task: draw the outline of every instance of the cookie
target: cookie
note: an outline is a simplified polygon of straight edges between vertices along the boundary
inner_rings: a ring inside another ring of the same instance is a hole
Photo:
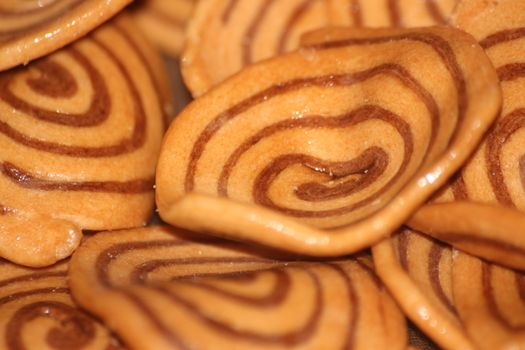
[[[525,300],[524,296],[525,284],[525,278],[524,274],[489,263],[464,253],[459,253],[454,257],[453,278],[453,292],[457,311],[459,316],[462,320],[470,337],[476,344],[480,350],[484,350],[522,348],[525,343]]]
[[[106,320],[130,347],[145,349],[294,349],[349,349],[406,349],[406,326],[402,315],[376,278],[367,257],[328,262],[302,262],[244,248],[242,244],[212,239],[190,240],[187,233],[169,230],[163,227],[148,228],[98,234],[85,242],[73,256],[69,275],[73,296],[81,305]]]
[[[484,49],[496,68],[502,86],[503,100],[501,115],[472,159],[462,170],[452,188],[453,198],[463,200],[499,204],[523,210],[525,206],[525,187],[523,181],[525,174],[525,163],[522,151],[524,144],[525,100],[522,95],[522,91],[525,86],[525,69],[522,63],[525,59],[525,2],[518,0],[505,0],[494,2],[479,0],[469,0],[461,3],[455,15],[453,24],[473,35]],[[450,195],[444,199],[452,199]]]
[[[6,220],[10,220],[7,229],[25,230],[28,221],[37,226],[47,220],[64,220],[79,228],[92,230],[113,229],[143,225],[152,213],[154,199],[153,185],[156,160],[164,127],[161,85],[157,79],[164,75],[154,65],[159,60],[128,19],[120,17],[76,43],[47,57],[27,65],[0,73],[0,146],[4,150],[0,156],[0,201],[3,212],[9,214],[0,216],[2,235],[6,234]],[[54,240],[55,230],[51,229],[44,233],[50,240]],[[38,259],[39,251],[34,251],[34,259]],[[72,240],[60,232],[61,237]],[[49,229],[55,224],[45,224]]]
[[[133,17],[139,27],[145,35],[163,51],[176,58],[180,53],[184,42],[186,25],[192,13],[197,0],[144,0],[133,6],[132,11]]]
[[[50,53],[80,38],[107,20],[118,12],[132,0],[61,0],[41,1],[33,0],[25,1],[7,0],[0,5],[0,71],[26,63]]]
[[[330,21],[332,25],[350,26],[357,27],[420,27],[436,25],[443,25],[447,24],[453,11],[461,0],[327,0],[330,7]]]
[[[182,57],[182,71],[186,84],[194,96],[199,96],[218,83],[250,64],[297,48],[300,36],[311,30],[329,26],[376,27],[418,27],[447,23],[450,15],[457,4],[459,0],[296,0],[281,1],[253,0],[247,1],[231,0],[200,1],[189,24],[186,44]]]
[[[73,303],[67,283],[67,275],[68,263],[64,262],[45,269],[34,269],[24,268],[8,262],[4,260],[0,260],[0,331],[0,345],[2,349],[63,349],[110,350],[123,349],[119,342],[103,325],[81,310]]]
[[[326,26],[328,22],[328,8],[326,0],[289,0],[285,1],[251,0],[247,1],[229,0],[199,1],[188,25],[186,41],[186,45],[182,55],[181,66],[184,80],[189,89],[194,96],[201,95],[213,86],[239,70],[243,67],[257,61],[297,48],[300,35],[304,32]]]
[[[393,232],[437,189],[461,166],[498,113],[501,99],[496,73],[483,51],[469,35],[454,29],[437,27],[425,29],[329,29],[316,32],[305,38],[302,49],[248,67],[190,104],[171,125],[165,137],[157,169],[156,196],[159,213],[166,222],[192,230],[201,230],[227,237],[251,241],[306,254],[327,256],[348,254],[367,247]]]
[[[466,201],[501,206],[502,208],[472,204],[458,203],[426,208],[414,221],[415,228],[430,234],[470,253],[513,268],[525,269],[525,243],[520,233],[525,223],[525,216],[521,213],[525,208],[525,163],[522,149],[525,145],[525,100],[522,95],[525,82],[525,2],[518,0],[505,0],[492,2],[481,0],[462,1],[453,17],[454,25],[472,34],[484,49],[497,70],[503,93],[503,104],[501,114],[474,155],[455,177],[452,183],[436,198],[436,202]]]
[[[452,294],[452,249],[448,246],[407,228],[402,228],[392,239],[386,240],[373,247],[374,264],[378,275],[408,317],[429,337],[437,344],[445,349],[476,349],[457,315],[454,298]]]

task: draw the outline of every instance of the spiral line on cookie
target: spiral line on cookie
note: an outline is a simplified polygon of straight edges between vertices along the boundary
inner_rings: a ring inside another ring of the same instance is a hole
[[[78,65],[86,75],[93,92],[87,99],[89,103],[85,111],[73,112],[61,112],[59,107],[63,100],[78,97],[83,97],[80,84],[70,67],[53,55],[35,62],[29,66],[10,70],[0,74],[0,101],[12,108],[13,114],[20,113],[25,117],[34,118],[37,123],[55,125],[69,130],[84,129],[89,132],[90,128],[102,127],[115,115],[122,113],[111,99],[110,89],[111,84],[84,50],[74,45],[59,52],[68,57]],[[0,134],[20,145],[39,151],[74,158],[90,158],[119,157],[139,150],[145,146],[148,125],[143,98],[132,78],[133,74],[124,63],[123,58],[113,51],[102,36],[90,35],[80,44],[91,45],[90,49],[99,51],[121,77],[128,90],[121,93],[128,93],[131,101],[133,123],[129,126],[129,134],[109,144],[98,146],[72,145],[31,136],[11,125],[9,121],[17,119],[8,117],[0,118]],[[45,178],[31,172],[23,167],[8,161],[2,161],[0,165],[0,173],[19,186],[26,188],[48,191],[81,191],[119,193],[144,193],[153,190],[154,177],[122,181],[60,181]],[[147,61],[140,49],[130,37],[127,26],[115,25],[111,31],[123,39],[129,51],[143,63],[157,95],[159,106],[161,105],[159,88]],[[58,108],[45,108],[38,106],[14,91],[12,86],[22,82],[30,92],[51,101]]]
[[[277,0],[264,0],[257,14],[247,29],[241,42],[242,48],[242,59],[243,65],[248,65],[254,61],[252,57],[253,43],[258,33],[262,30],[261,25],[268,13],[270,9]],[[293,29],[296,23],[310,8],[314,3],[321,0],[303,0],[293,10],[287,20],[285,26],[280,34],[275,51],[276,54],[284,53],[289,37],[290,33]],[[228,19],[234,9],[236,3],[235,0],[230,0],[231,2],[227,6],[222,17]]]
[[[391,27],[403,27],[403,21],[402,14],[399,8],[399,0],[385,0]],[[447,20],[441,9],[440,9],[435,0],[424,0],[425,7],[430,17],[434,20],[436,24],[445,24]],[[361,2],[367,0],[349,0],[350,14],[353,26],[358,27],[363,27],[363,16]]]
[[[99,283],[107,288],[111,288],[131,302],[151,323],[164,338],[183,349],[191,348],[185,341],[185,334],[177,333],[177,327],[165,323],[150,306],[149,299],[142,294],[142,288],[168,301],[172,307],[183,310],[199,321],[202,326],[222,335],[259,344],[295,346],[299,346],[315,336],[324,308],[324,287],[321,281],[323,271],[318,271],[306,263],[293,263],[285,269],[282,262],[264,257],[224,254],[213,256],[205,254],[196,254],[174,259],[176,249],[187,249],[196,244],[210,244],[210,247],[234,247],[238,244],[211,239],[196,242],[174,239],[113,243],[97,254],[95,261],[95,271]],[[215,297],[258,312],[278,312],[292,292],[306,286],[299,287],[293,279],[292,270],[307,277],[308,283],[313,289],[312,309],[308,313],[307,319],[302,319],[298,326],[281,333],[261,333],[256,330],[241,329],[206,313],[200,304],[187,298],[185,294],[180,292],[177,286],[193,288]],[[359,301],[351,279],[341,266],[328,263],[321,266],[333,271],[346,287],[346,292],[351,306],[348,311],[348,325],[342,349],[351,349],[354,342],[356,328],[359,317]],[[126,262],[126,277],[133,286],[138,284],[139,288],[127,289],[114,285],[110,273],[112,263],[117,265],[119,260],[139,254],[149,254],[157,249],[166,249],[152,254],[153,259],[141,260],[140,264],[131,267]],[[261,274],[272,278],[272,285],[265,293],[253,295],[222,287],[212,282],[226,280],[247,287],[256,282]],[[206,269],[206,265],[216,271],[202,273],[194,272],[181,274],[177,270],[190,265]],[[160,270],[165,281],[171,280],[170,284],[149,281],[149,274]],[[254,264],[254,270],[245,270],[250,264]],[[360,267],[368,273],[372,273],[364,267]],[[229,270],[222,270],[221,265]],[[169,257],[163,258],[164,253]]]
[[[229,180],[241,157],[262,141],[285,131],[327,129],[340,129],[356,125],[371,120],[379,121],[392,128],[402,141],[399,152],[402,156],[398,167],[379,189],[375,188],[363,198],[350,204],[346,203],[337,207],[320,210],[305,210],[301,208],[289,208],[273,202],[268,193],[273,182],[281,173],[296,165],[300,165],[314,172],[324,174],[337,182],[333,187],[313,182],[300,184],[293,189],[295,197],[306,202],[317,202],[345,198],[365,190],[381,178],[390,162],[388,151],[379,147],[371,146],[362,151],[360,155],[349,161],[328,161],[298,152],[280,155],[268,160],[264,168],[256,175],[250,191],[254,202],[296,217],[314,217],[318,218],[346,214],[372,203],[395,184],[401,176],[405,175],[407,166],[413,157],[414,142],[410,124],[401,116],[375,105],[363,105],[343,114],[331,116],[312,115],[282,120],[264,126],[246,137],[229,155],[218,178],[216,192],[222,196],[230,196]],[[349,74],[335,74],[302,78],[281,82],[251,95],[215,116],[206,126],[193,144],[185,175],[184,190],[188,192],[194,191],[198,164],[206,149],[208,144],[220,131],[223,126],[230,126],[237,117],[250,110],[287,94],[309,88],[318,88],[334,89],[362,83],[382,74],[395,79],[405,88],[416,96],[427,110],[430,127],[429,145],[423,152],[423,158],[436,147],[435,139],[440,131],[440,112],[434,97],[406,68],[394,63],[385,63],[365,70]],[[380,44],[404,40],[422,42],[435,51],[448,71],[457,90],[458,123],[462,121],[468,104],[464,78],[453,51],[448,42],[440,37],[429,33],[410,33],[401,35],[372,38],[358,38],[311,45],[304,50],[327,50],[343,47]],[[358,179],[350,178],[356,174]]]
[[[430,249],[424,261],[414,261],[413,264],[425,264],[427,277],[433,292],[441,302],[451,313],[456,314],[455,308],[450,300],[445,293],[444,288],[441,282],[440,273],[440,263],[443,256],[443,251],[447,248],[442,243],[432,240]],[[411,238],[415,237],[416,234],[421,234],[421,233],[408,229],[404,229],[399,233],[397,238],[398,242],[398,256],[402,267],[410,274],[410,267],[411,265],[409,261],[410,250],[415,248],[411,248]]]
[[[488,136],[485,157],[487,164],[487,173],[494,193],[498,201],[502,204],[509,206],[515,206],[504,177],[501,161],[501,153],[504,146],[511,138],[513,134],[525,126],[525,108],[518,108],[503,116],[499,119]],[[525,28],[522,27],[513,29],[501,31],[491,35],[480,41],[480,44],[487,50],[494,48],[501,44],[520,39],[525,37]],[[525,77],[525,63],[519,62],[507,64],[497,68],[498,75],[502,83],[509,82]],[[521,183],[524,184],[525,173],[520,170]]]
[[[246,340],[258,344],[277,344],[289,346],[299,346],[315,335],[324,305],[322,300],[323,290],[318,275],[306,267],[304,270],[315,287],[315,302],[309,317],[296,329],[281,333],[270,334],[247,330],[241,330],[211,316],[206,314],[198,305],[178,294],[176,288],[163,285],[149,285],[148,288],[171,302],[174,307],[181,308],[190,314],[206,327],[212,329],[218,333],[241,340]],[[255,297],[237,294],[194,280],[175,281],[179,283],[190,284],[194,287],[228,300],[237,304],[267,312],[278,310],[284,300],[295,286],[290,284],[288,272],[284,270],[275,269],[273,270],[262,270],[255,272],[246,272],[250,274],[273,274],[277,276],[273,290],[267,295]],[[146,315],[164,337],[184,349],[190,348],[184,341],[183,337],[163,323],[150,308],[146,299],[135,291],[120,291]],[[344,344],[340,349],[351,349],[354,339],[354,333],[358,319],[359,310],[355,292],[350,278],[336,265],[325,265],[332,267],[346,283],[348,296],[352,302],[352,307],[349,311],[350,320]],[[222,276],[218,273],[215,278],[241,279],[245,282],[251,280],[244,272]],[[207,275],[207,278],[214,278],[214,275]]]
[[[81,347],[90,343],[95,338],[95,322],[79,310],[65,303],[53,299],[45,300],[47,296],[55,297],[61,294],[69,295],[69,290],[64,284],[67,273],[64,269],[49,270],[25,273],[0,281],[0,294],[8,293],[7,295],[0,297],[0,308],[11,302],[22,302],[6,322],[5,335],[5,343],[9,350],[25,349],[23,330],[26,324],[38,318],[54,319],[58,327],[48,329],[47,333],[46,342],[49,347],[59,349]],[[38,287],[32,287],[30,283],[37,283]],[[12,292],[14,287],[17,292]]]
[[[88,39],[104,52],[112,63],[116,65],[118,71],[125,79],[134,102],[134,125],[130,137],[109,146],[91,147],[74,146],[40,140],[26,135],[10,126],[6,121],[0,121],[0,132],[14,141],[38,150],[74,157],[101,157],[116,156],[131,152],[143,145],[145,136],[146,120],[143,104],[139,93],[131,78],[130,74],[120,60],[105,43],[94,37]],[[78,114],[63,113],[41,109],[29,103],[14,95],[9,89],[9,84],[16,76],[18,69],[4,73],[0,77],[0,98],[14,109],[32,117],[46,121],[71,127],[92,127],[103,123],[110,116],[111,108],[111,101],[108,95],[108,89],[104,79],[83,54],[72,47],[65,50],[84,68],[90,79],[94,93],[91,99],[90,107],[87,112]],[[66,97],[77,91],[77,84],[70,75],[66,68],[48,59],[36,63],[35,68],[42,74],[40,79],[30,79],[28,85],[36,92],[55,97]]]
[[[491,264],[481,260],[482,268],[481,282],[482,286],[483,296],[487,306],[492,316],[502,325],[512,331],[525,331],[525,323],[523,320],[517,323],[510,320],[503,314],[497,301],[502,299],[495,290],[494,283],[497,283],[498,279],[493,276],[495,267]],[[514,286],[512,286],[519,297],[519,302],[525,307],[525,276],[517,271],[508,271],[514,275]]]

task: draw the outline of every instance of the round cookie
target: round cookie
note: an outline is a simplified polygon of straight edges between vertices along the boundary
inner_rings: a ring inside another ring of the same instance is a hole
[[[172,225],[260,243],[310,255],[343,255],[365,248],[399,227],[469,156],[498,112],[501,99],[496,73],[482,50],[470,36],[454,29],[433,27],[425,29],[327,29],[308,35],[299,50],[249,66],[190,104],[171,125],[165,137],[157,169],[157,203],[161,217]]]
[[[0,259],[0,336],[0,347],[7,350],[24,349],[52,349],[115,350],[123,348],[104,326],[76,307],[71,298],[69,289],[67,285],[67,275],[68,263],[64,262],[45,269],[33,269],[21,267]]]
[[[4,0],[0,6],[0,71],[22,64],[26,64],[32,60],[50,53],[76,40],[106,21],[132,0],[51,0],[47,1],[33,0],[22,1],[14,0]]]
[[[74,255],[69,274],[71,288],[76,300],[84,307],[103,318],[130,347],[145,349],[268,349],[406,349],[406,328],[402,315],[376,278],[367,257],[331,262],[301,262],[266,252],[259,252],[245,248],[241,244],[213,239],[189,240],[187,232],[171,231],[163,227],[150,227],[142,229],[101,233],[87,240]]]
[[[192,14],[195,5],[198,0],[145,0],[139,2],[131,8],[134,19],[144,34],[163,51],[176,58],[180,53],[184,43],[186,27],[186,24]]]
[[[164,127],[163,115],[166,105],[162,99],[164,86],[160,79],[165,78],[157,55],[137,32],[129,19],[119,17],[72,45],[26,66],[0,72],[0,146],[3,150],[0,156],[0,204],[4,215],[0,215],[2,235],[19,235],[22,230],[35,231],[27,224],[45,225],[47,229],[44,233],[51,242],[58,233],[69,246],[67,253],[58,252],[55,261],[70,254],[74,244],[78,244],[77,234],[65,235],[71,227],[93,230],[112,229],[144,225],[153,210],[154,193],[153,189],[156,160]],[[45,265],[50,261],[28,262],[18,259],[20,264]],[[34,250],[34,260],[38,260],[40,251]],[[70,222],[68,229],[64,228],[64,220]]]

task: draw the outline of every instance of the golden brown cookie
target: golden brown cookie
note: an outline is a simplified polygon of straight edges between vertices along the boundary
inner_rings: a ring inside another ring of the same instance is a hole
[[[503,104],[501,114],[474,155],[455,177],[451,185],[444,189],[436,198],[437,202],[464,201],[485,203],[507,207],[507,209],[475,204],[455,203],[433,206],[423,209],[409,224],[440,239],[444,240],[465,251],[513,268],[525,269],[525,240],[522,233],[525,223],[525,217],[522,212],[525,208],[525,165],[523,149],[525,145],[525,100],[522,95],[525,84],[525,2],[518,0],[487,1],[483,0],[464,0],[458,6],[452,22],[456,26],[472,34],[478,40],[497,69],[503,92]]]
[[[476,344],[480,350],[517,349],[525,348],[525,276],[521,273],[494,265],[464,253],[459,253],[454,257],[453,274],[453,291],[456,308],[459,316],[462,320],[469,335]]]
[[[48,0],[44,1],[38,0],[3,0],[0,5],[0,71],[22,64],[26,64],[32,60],[50,53],[78,39],[104,22],[114,15],[132,0]]]
[[[185,82],[194,96],[199,96],[215,85],[247,65],[275,55],[298,47],[300,35],[307,31],[328,25],[328,9],[326,0],[289,0],[285,1],[271,0],[209,0],[198,2],[194,14],[188,25],[186,44],[182,57],[182,71]]]
[[[500,92],[495,71],[482,50],[469,35],[453,29],[436,27],[427,29],[324,29],[305,38],[304,47],[297,51],[250,66],[189,105],[172,124],[164,140],[157,171],[157,203],[161,217],[171,224],[312,255],[343,255],[362,249],[388,235],[399,226],[464,162],[496,115],[500,106]]]
[[[172,231],[162,227],[150,227],[142,229],[101,233],[86,241],[73,257],[69,276],[73,294],[81,305],[104,319],[130,347],[145,349],[270,349],[406,349],[406,330],[403,316],[377,280],[366,257],[335,262],[305,262],[281,260],[267,253],[259,253],[243,248],[241,244],[211,239],[189,240],[184,232]]]
[[[476,349],[466,333],[457,315],[452,292],[452,248],[407,228],[403,228],[393,238],[380,243],[373,248],[374,263],[378,275],[408,317],[428,336],[437,344],[445,349]]]
[[[24,234],[24,230],[32,231],[42,223],[48,228],[58,225],[61,237],[67,238],[69,250],[56,257],[54,261],[69,255],[78,239],[68,238],[63,224],[55,220],[65,220],[80,228],[94,230],[122,228],[143,225],[151,214],[153,206],[154,169],[163,131],[163,106],[156,77],[162,77],[153,65],[158,59],[132,25],[126,18],[118,18],[73,45],[28,65],[0,73],[0,146],[3,150],[0,156],[0,206],[5,215],[0,215],[2,236]],[[59,231],[48,229],[43,233],[51,242]],[[30,265],[42,265],[51,263],[47,261],[38,264],[33,261]],[[39,251],[34,251],[34,259],[39,260]],[[19,259],[12,259],[23,264],[27,262]]]
[[[7,350],[26,349],[60,349],[111,350],[122,349],[121,345],[109,332],[105,327],[77,307],[72,301],[67,283],[67,273],[68,263],[64,262],[45,269],[36,269],[24,268],[0,259],[0,347]]]
[[[419,27],[435,25],[444,25],[449,21],[450,15],[461,0],[327,0],[330,7],[330,21],[332,25],[342,25],[358,27]]]
[[[143,0],[134,5],[132,9],[133,17],[144,34],[163,51],[175,57],[179,55],[184,43],[186,24],[192,13],[197,0]]]

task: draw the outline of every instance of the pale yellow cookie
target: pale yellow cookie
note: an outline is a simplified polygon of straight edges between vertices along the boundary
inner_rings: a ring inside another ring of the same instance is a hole
[[[0,4],[0,71],[22,64],[26,64],[30,61],[50,53],[78,39],[104,22],[114,15],[132,0],[3,0]]]

